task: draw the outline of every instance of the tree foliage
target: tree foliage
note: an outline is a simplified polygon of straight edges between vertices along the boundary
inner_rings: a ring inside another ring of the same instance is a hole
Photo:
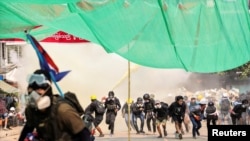
[[[250,77],[250,61],[245,64],[236,68],[232,69],[233,70],[228,70],[223,72],[219,72],[220,75],[224,75],[229,77],[233,79],[245,79]]]

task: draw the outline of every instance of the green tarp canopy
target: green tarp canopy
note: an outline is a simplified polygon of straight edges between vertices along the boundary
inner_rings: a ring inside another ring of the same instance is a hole
[[[179,68],[187,71],[205,73],[217,72],[232,69],[244,64],[250,60],[250,21],[249,0],[5,0],[0,1],[0,39],[9,38],[19,38],[26,39],[24,31],[26,30],[37,39],[43,39],[59,31],[63,31],[98,44],[102,46],[108,53],[115,53],[132,62],[145,66],[156,68]],[[37,26],[42,26],[38,28],[33,28]]]

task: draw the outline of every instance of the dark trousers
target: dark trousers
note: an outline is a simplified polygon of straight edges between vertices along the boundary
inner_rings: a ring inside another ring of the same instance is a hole
[[[199,134],[199,130],[201,127],[201,121],[194,120],[196,119],[192,116],[190,116],[190,120],[191,120],[193,126],[192,129],[192,133],[193,137],[196,137],[196,134]]]
[[[109,133],[113,134],[114,132],[114,126],[116,115],[117,115],[116,112],[112,111],[107,111],[106,114],[106,124],[110,125],[109,126],[109,130],[112,131]]]
[[[207,118],[207,127],[211,125],[211,121],[212,123],[212,125],[216,125],[216,120],[212,118]]]
[[[156,132],[156,120],[153,116],[152,114],[147,114],[146,121],[148,130],[151,131],[151,124],[150,124],[152,121],[153,132]]]

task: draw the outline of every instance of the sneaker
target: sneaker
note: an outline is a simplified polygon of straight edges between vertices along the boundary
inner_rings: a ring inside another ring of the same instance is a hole
[[[179,134],[179,139],[182,139],[182,134]]]
[[[162,138],[162,135],[160,135],[156,138]]]
[[[196,139],[196,136],[193,136],[193,139]]]
[[[99,137],[104,137],[104,134],[100,134]]]
[[[200,135],[200,134],[198,130],[196,132],[199,137]]]
[[[7,128],[3,128],[3,130],[9,130]]]
[[[143,131],[141,131],[139,132],[145,134],[145,132]]]
[[[164,136],[167,136],[167,131],[165,129],[164,134]]]

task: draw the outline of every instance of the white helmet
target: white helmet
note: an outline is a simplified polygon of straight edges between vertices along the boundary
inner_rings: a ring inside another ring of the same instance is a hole
[[[207,104],[207,100],[204,98],[202,98],[199,103],[202,104]]]
[[[223,93],[222,96],[223,97],[228,97],[228,94],[227,93]]]
[[[10,111],[15,111],[15,109],[16,108],[12,107],[11,106]]]

